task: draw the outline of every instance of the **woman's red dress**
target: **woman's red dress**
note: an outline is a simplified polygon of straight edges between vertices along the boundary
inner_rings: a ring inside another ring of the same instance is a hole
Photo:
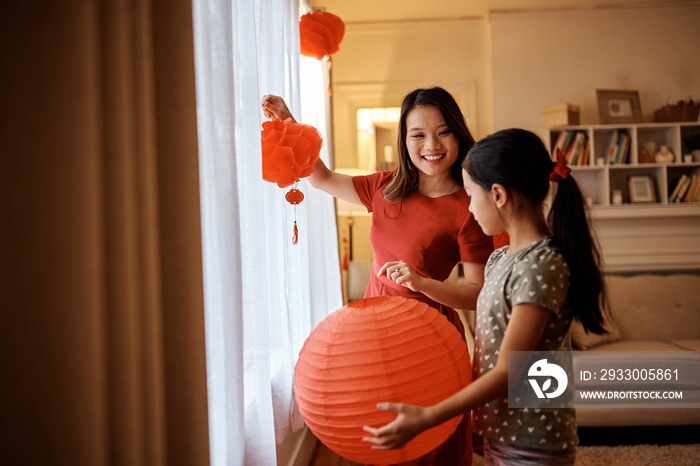
[[[464,328],[458,315],[453,309],[384,277],[377,277],[377,272],[386,262],[402,260],[412,267],[417,274],[441,281],[446,280],[459,261],[485,264],[493,249],[494,240],[484,234],[469,210],[469,199],[464,190],[460,189],[453,194],[432,198],[416,193],[400,201],[388,202],[383,198],[383,190],[392,173],[385,171],[366,176],[352,177],[359,197],[372,215],[370,241],[374,254],[374,265],[365,297],[385,295],[412,298],[426,303],[441,311],[458,329],[464,336]],[[433,451],[415,460],[401,464],[415,466],[439,465],[444,466],[467,466],[471,464],[472,454],[470,417],[466,415],[451,437]]]

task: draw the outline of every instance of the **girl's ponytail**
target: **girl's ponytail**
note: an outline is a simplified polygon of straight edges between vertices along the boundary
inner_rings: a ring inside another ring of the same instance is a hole
[[[571,273],[567,301],[574,317],[579,320],[587,331],[598,334],[608,333],[603,327],[603,310],[608,308],[607,295],[601,269],[601,255],[597,244],[590,231],[586,213],[586,205],[578,184],[570,175],[558,179],[557,191],[548,216],[548,223],[562,253],[566,259]]]

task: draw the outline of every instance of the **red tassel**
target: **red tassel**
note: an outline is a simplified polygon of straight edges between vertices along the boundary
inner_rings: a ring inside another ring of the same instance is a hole
[[[298,240],[298,229],[296,219],[294,222],[293,233],[292,244],[295,245],[297,244]]]

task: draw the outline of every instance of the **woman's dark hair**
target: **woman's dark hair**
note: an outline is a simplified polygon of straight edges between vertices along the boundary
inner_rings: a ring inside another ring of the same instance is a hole
[[[425,89],[417,89],[408,94],[404,99],[401,108],[398,136],[398,162],[390,181],[384,190],[384,197],[389,201],[396,201],[409,196],[418,190],[418,170],[410,159],[406,143],[407,131],[406,119],[409,112],[418,106],[433,106],[439,110],[449,128],[459,141],[459,150],[457,159],[451,168],[451,174],[456,181],[462,184],[462,176],[461,165],[467,153],[474,144],[474,139],[467,127],[463,116],[456,102],[450,93],[439,87]]]
[[[581,322],[586,330],[598,334],[606,333],[603,327],[604,314],[609,307],[601,267],[601,257],[597,244],[590,231],[586,214],[586,205],[578,185],[571,175],[558,181],[557,190],[548,217],[548,223],[554,238],[570,269],[570,283],[567,300],[574,317]],[[463,167],[474,182],[490,192],[492,184],[500,184],[508,191],[516,191],[536,207],[542,205],[550,189],[549,175],[554,165],[544,144],[537,135],[523,129],[507,129],[493,134],[476,143],[463,162]]]

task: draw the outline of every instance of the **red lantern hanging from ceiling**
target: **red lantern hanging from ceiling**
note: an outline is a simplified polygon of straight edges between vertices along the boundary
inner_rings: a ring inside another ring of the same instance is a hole
[[[276,183],[281,189],[294,184],[292,189],[285,195],[285,199],[294,206],[294,227],[293,244],[297,244],[298,236],[298,229],[296,221],[296,207],[304,198],[303,193],[297,189],[297,182],[313,173],[315,164],[318,160],[323,139],[317,129],[312,126],[296,123],[290,118],[283,122],[277,119],[262,123],[261,139],[262,151],[263,179],[269,182]]]
[[[299,23],[300,35],[300,50],[302,55],[315,58],[320,60],[325,56],[331,56],[338,52],[340,44],[344,36],[345,28],[343,21],[337,16],[333,14],[319,10],[315,10],[302,16]]]
[[[312,332],[304,344],[295,368],[295,397],[304,420],[316,437],[329,448],[349,460],[365,464],[382,465],[398,463],[417,458],[433,450],[451,435],[461,420],[459,416],[422,433],[399,450],[373,450],[370,444],[362,442],[365,424],[375,427],[383,426],[395,418],[396,413],[377,410],[377,402],[398,402],[424,406],[432,405],[452,395],[471,382],[471,366],[465,343],[458,330],[438,311],[424,303],[406,298],[382,296],[355,301],[329,315]]]

